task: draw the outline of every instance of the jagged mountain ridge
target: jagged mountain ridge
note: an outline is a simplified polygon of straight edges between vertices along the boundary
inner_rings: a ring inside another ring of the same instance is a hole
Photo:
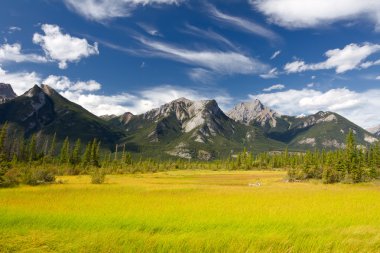
[[[299,117],[282,115],[266,107],[260,101],[256,100],[252,102],[239,103],[227,114],[232,118],[237,121],[245,124],[262,126],[267,136],[268,137],[285,143],[290,147],[294,149],[319,148],[331,149],[344,147],[345,138],[350,129],[355,133],[359,144],[365,146],[378,140],[370,133],[346,119],[340,115],[332,112],[321,112],[311,115]]]
[[[80,138],[84,141],[88,141],[94,138],[98,138],[106,145],[112,145],[124,136],[122,131],[113,128],[107,123],[78,105],[69,101],[49,86],[45,85],[38,86],[36,85],[22,95],[15,98],[0,105],[0,124],[7,122],[11,125],[13,129],[25,134],[27,136],[36,133],[47,135],[51,135],[56,133],[58,138],[62,139],[68,136],[73,139]]]
[[[16,93],[13,90],[12,86],[10,84],[0,83],[0,104],[4,103],[8,101],[17,97]]]
[[[219,107],[215,100],[210,100],[192,101],[184,98],[180,98],[140,115],[133,116],[127,124],[123,124],[120,120],[110,120],[117,124],[122,124],[129,136],[126,141],[127,146],[135,146],[150,152],[158,147],[166,154],[174,156],[179,156],[183,158],[194,158],[207,159],[212,157],[227,156],[234,150],[241,150],[244,145],[253,149],[253,144],[254,140],[259,140],[257,146],[262,150],[267,150],[276,146],[281,146],[281,144],[271,140],[267,140],[260,129],[238,123],[228,117]]]
[[[47,85],[35,86],[27,92],[0,105],[0,125],[8,120],[14,129],[18,129],[29,135],[33,133],[39,133],[50,135],[56,132],[61,139],[67,136],[84,140],[95,138],[101,139],[103,143],[111,147],[115,144],[126,144],[126,149],[137,155],[152,157],[167,158],[179,157],[188,159],[193,158],[207,160],[220,157],[226,157],[246,148],[255,152],[284,150],[288,146],[290,150],[299,151],[317,148],[335,149],[343,147],[346,135],[350,129],[355,132],[359,144],[365,146],[376,141],[375,136],[336,113],[330,112],[320,112],[309,116],[297,117],[283,115],[263,105],[259,100],[237,104],[227,115],[221,110],[215,100],[192,101],[185,98],[181,98],[139,115],[134,115],[129,112],[119,116],[109,115],[98,117],[92,114],[77,104],[71,102]]]
[[[271,127],[277,127],[277,120],[281,118],[281,115],[269,108],[265,106],[257,99],[252,102],[243,102],[238,104],[231,110],[226,114],[231,118],[238,122],[248,125],[255,123],[264,127],[268,126]]]
[[[99,117],[102,119],[111,122],[116,125],[120,125],[120,124],[124,125],[128,123],[132,118],[134,116],[131,112],[127,112],[119,116],[113,114],[111,115],[103,115]]]

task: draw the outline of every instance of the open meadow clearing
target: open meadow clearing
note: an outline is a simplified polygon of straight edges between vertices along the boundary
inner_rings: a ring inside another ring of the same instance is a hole
[[[25,186],[0,190],[0,252],[186,252],[380,252],[380,186],[377,182],[354,185],[337,184],[328,186],[318,182],[288,183],[284,180],[286,172],[268,171],[227,172],[221,171],[196,171],[192,170],[129,175],[108,175],[105,185],[91,185],[89,176],[77,176],[59,177],[66,183],[33,187]]]

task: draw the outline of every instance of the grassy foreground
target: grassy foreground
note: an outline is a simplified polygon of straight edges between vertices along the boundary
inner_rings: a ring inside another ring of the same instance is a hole
[[[89,176],[62,177],[66,184],[31,187],[26,186],[0,190],[0,252],[186,252],[380,252],[380,185],[373,183],[358,185],[325,185],[318,183],[284,183],[284,172],[224,172],[202,171],[176,171],[152,174],[113,176],[108,176],[106,184],[100,185],[91,185]],[[260,181],[262,186],[248,186]]]

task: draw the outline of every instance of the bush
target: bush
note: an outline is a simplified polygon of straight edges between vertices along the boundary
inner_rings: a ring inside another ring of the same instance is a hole
[[[20,184],[22,180],[22,175],[21,171],[15,168],[11,168],[13,169],[8,170],[3,177],[4,181],[3,182],[3,187],[12,187],[16,186]]]
[[[46,169],[38,168],[37,169],[33,169],[27,173],[25,174],[24,183],[30,185],[37,185],[49,183],[54,183],[56,179],[54,173]]]
[[[96,168],[91,174],[91,183],[94,184],[100,184],[104,183],[106,174],[105,175],[105,171],[99,168]]]
[[[332,168],[328,166],[324,168],[323,167],[322,179],[323,183],[328,184],[332,184],[338,182],[339,182],[339,176],[336,170],[332,169]]]

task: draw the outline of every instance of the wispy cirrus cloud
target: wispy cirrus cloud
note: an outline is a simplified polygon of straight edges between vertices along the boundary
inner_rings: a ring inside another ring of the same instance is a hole
[[[271,79],[278,78],[279,72],[277,68],[276,67],[271,69],[268,72],[261,74],[260,75],[261,78],[266,79]]]
[[[189,77],[195,82],[197,82],[207,84],[213,83],[215,80],[215,74],[211,71],[201,68],[193,68],[195,69],[191,69],[188,73]]]
[[[266,72],[269,68],[267,65],[254,58],[232,51],[201,50],[193,50],[179,47],[166,43],[145,39],[147,38],[139,37],[137,39],[144,48],[146,56],[150,56],[161,57],[185,63],[197,67],[199,67],[214,71],[220,74],[257,74]]]
[[[270,58],[272,60],[278,57],[281,53],[281,52],[279,49],[277,52],[276,50]]]
[[[210,29],[205,30],[195,26],[188,24],[186,24],[184,29],[181,30],[181,32],[205,39],[211,40],[227,46],[231,48],[236,50],[237,48],[231,41],[222,35]]]
[[[116,18],[125,17],[130,16],[135,9],[139,6],[144,6],[151,5],[149,6],[162,5],[178,5],[185,0],[79,0],[64,0],[64,2],[69,9],[88,19],[101,22]]]
[[[227,14],[219,10],[214,6],[210,4],[206,4],[206,7],[208,11],[211,15],[211,17],[220,22],[222,22],[229,25],[234,27],[242,31],[249,33],[254,34],[272,41],[280,40],[280,36],[276,34],[276,33],[265,27],[247,19],[240,17]]]
[[[139,23],[136,24],[147,33],[152,36],[156,36],[161,37],[163,36],[157,28],[152,25],[144,23],[139,22]]]
[[[361,68],[365,68],[369,67],[373,65],[380,64],[380,62],[365,62],[363,61],[371,55],[380,51],[380,44],[374,44],[366,42],[362,44],[354,44],[354,43],[347,45],[342,49],[336,49],[328,50],[325,54],[327,60],[323,62],[309,64],[301,60],[294,61],[286,64],[284,70],[289,73],[294,73],[312,70],[316,70],[335,69],[336,73],[343,73],[350,70]]]
[[[8,34],[13,34],[13,33],[22,31],[22,28],[21,28],[17,26],[10,26],[8,29]]]

